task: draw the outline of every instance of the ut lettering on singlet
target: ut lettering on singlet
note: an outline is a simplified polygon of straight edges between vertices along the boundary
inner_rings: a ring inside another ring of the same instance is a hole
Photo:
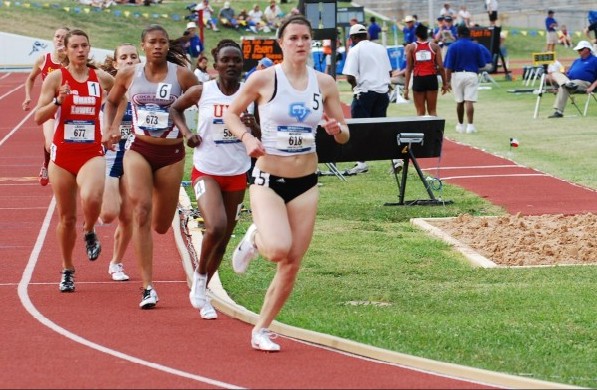
[[[304,122],[313,112],[318,110],[321,106],[321,95],[318,93],[314,93],[311,109],[303,102],[296,102],[289,105],[288,115],[296,120],[299,124],[291,125],[280,125],[277,127],[276,142],[276,148],[282,151],[293,153],[308,151],[315,147],[315,136],[311,126],[307,125],[301,126],[300,123]]]
[[[212,123],[214,126],[212,127],[213,133],[213,137],[215,144],[220,145],[224,144],[239,143],[240,141],[235,135],[231,133],[229,129],[225,125],[223,119],[224,112],[230,106],[223,104],[213,104],[213,118]]]
[[[68,143],[92,143],[95,141],[96,101],[101,95],[101,91],[99,82],[91,81],[87,81],[88,96],[79,96],[76,90],[70,91],[73,95],[72,104],[70,107],[70,115],[81,115],[93,117],[95,119],[67,119],[64,124],[64,141]]]

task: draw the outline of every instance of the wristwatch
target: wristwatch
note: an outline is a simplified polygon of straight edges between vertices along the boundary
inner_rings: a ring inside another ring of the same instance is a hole
[[[59,101],[58,101],[57,97],[54,97],[53,100],[53,104],[57,106],[61,106],[62,103]]]

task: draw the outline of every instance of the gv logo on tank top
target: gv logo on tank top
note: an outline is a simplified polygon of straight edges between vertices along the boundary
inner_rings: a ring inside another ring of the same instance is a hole
[[[311,113],[311,110],[305,106],[306,105],[302,102],[298,103],[294,103],[289,106],[289,116],[297,119],[298,122],[303,122],[307,116]]]

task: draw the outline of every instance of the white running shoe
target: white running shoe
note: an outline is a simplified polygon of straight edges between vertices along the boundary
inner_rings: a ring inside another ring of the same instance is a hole
[[[112,276],[112,280],[117,281],[127,281],[129,280],[129,276],[124,272],[124,267],[122,263],[115,263],[117,264],[110,263],[109,266],[108,273]]]
[[[189,298],[192,306],[196,309],[201,309],[205,304],[208,300],[206,296],[207,275],[202,275],[195,271],[193,273],[193,279],[191,289],[189,294]]]
[[[232,256],[232,262],[233,270],[237,273],[244,273],[248,267],[250,262],[251,261],[257,258],[259,254],[257,249],[255,246],[254,239],[257,228],[255,224],[251,224],[247,230],[243,238],[239,244],[236,248]]]
[[[455,128],[457,130],[455,131],[459,133],[463,133],[465,132],[465,128],[464,124],[460,123],[458,124],[457,124]]]
[[[274,352],[280,351],[280,345],[275,343],[270,339],[278,337],[277,335],[271,332],[267,328],[262,328],[257,331],[253,331],[252,334],[251,344],[254,349],[265,351]]]
[[[143,289],[142,295],[142,299],[139,305],[141,309],[150,309],[154,307],[156,307],[155,306],[159,300],[158,296],[156,292],[152,287],[153,286],[149,286],[145,289]]]
[[[355,175],[362,173],[367,173],[368,171],[368,166],[366,163],[362,162],[358,162],[350,169],[346,169],[343,174],[348,176]]]
[[[478,132],[473,124],[467,124],[466,129],[466,133],[468,134],[472,134]]]
[[[205,303],[201,309],[200,310],[200,315],[202,319],[212,320],[213,319],[217,319],[217,313],[216,311],[211,304],[209,299],[207,299]]]

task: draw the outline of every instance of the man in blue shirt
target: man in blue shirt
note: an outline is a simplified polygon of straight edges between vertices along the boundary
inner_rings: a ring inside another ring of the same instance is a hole
[[[546,33],[547,40],[546,43],[546,51],[555,51],[555,47],[558,41],[558,37],[557,32],[558,24],[554,17],[554,11],[549,9],[547,18],[545,19]]]
[[[452,88],[457,105],[456,109],[457,113],[458,123],[455,130],[460,133],[474,133],[477,131],[473,123],[474,115],[474,104],[477,100],[478,96],[478,73],[480,69],[486,66],[487,62],[486,54],[481,45],[471,40],[470,35],[470,28],[460,24],[457,31],[458,35],[458,40],[449,46],[447,52],[444,62],[444,66],[446,70],[446,81]],[[465,129],[464,124],[464,114],[466,110],[467,124]]]
[[[554,71],[553,75],[559,85],[558,91],[554,105],[555,112],[548,118],[559,118],[563,117],[564,109],[571,92],[579,90],[587,93],[591,93],[597,88],[597,58],[592,52],[592,45],[586,41],[580,41],[573,50],[577,51],[580,57],[573,62],[567,73],[567,79],[563,74],[556,75]]]
[[[415,32],[415,19],[411,16],[409,15],[405,17],[404,22],[407,26],[403,27],[402,31],[404,35],[404,45],[406,45],[412,43],[416,41]]]
[[[373,42],[377,42],[379,39],[379,35],[382,30],[380,26],[376,23],[376,19],[373,15],[370,19],[370,25],[368,26],[368,30],[369,40]]]
[[[200,56],[204,49],[203,45],[197,33],[197,26],[195,22],[188,22],[186,31],[188,31],[190,36],[189,43],[187,47],[187,53],[189,54],[191,63],[191,69],[193,72],[196,67],[197,59]]]

